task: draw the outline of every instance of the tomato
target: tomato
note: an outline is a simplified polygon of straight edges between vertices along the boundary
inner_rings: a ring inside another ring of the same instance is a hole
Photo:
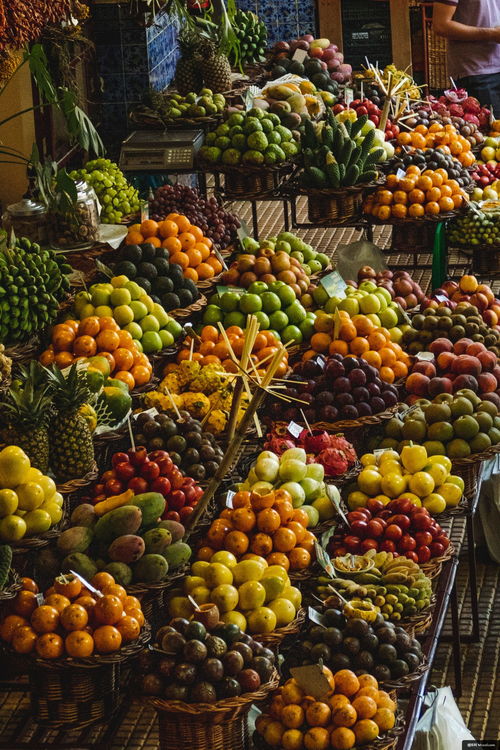
[[[380,545],[379,549],[382,551],[390,552],[394,553],[396,549],[394,542],[388,539],[385,539]]]
[[[403,531],[410,528],[410,518],[406,515],[401,514],[397,514],[388,519],[388,524],[395,524],[400,527]]]
[[[118,452],[113,455],[111,462],[114,469],[118,464],[125,462],[129,463],[129,456],[124,452]]]
[[[418,556],[416,552],[412,551],[409,551],[405,553],[405,556],[409,559],[413,560],[414,562],[418,563]]]
[[[147,460],[141,464],[139,469],[141,477],[142,477],[148,481],[152,481],[156,479],[160,476],[160,470],[159,466],[156,462]]]
[[[128,482],[131,478],[135,476],[135,469],[133,465],[128,462],[128,457],[126,461],[114,464],[116,473],[118,479]]]
[[[385,530],[384,535],[385,539],[394,541],[398,541],[403,537],[403,533],[400,527],[395,524],[389,524]]]
[[[418,563],[425,563],[429,561],[431,557],[430,547],[426,545],[421,545],[417,550]]]
[[[367,527],[367,536],[373,539],[376,539],[384,535],[384,526],[380,520],[376,519],[373,519],[368,522]]]
[[[169,510],[165,515],[164,518],[167,520],[172,520],[178,522],[180,521],[180,516],[178,512]]]
[[[398,544],[398,551],[403,552],[413,551],[418,546],[415,540],[412,536],[408,534],[404,534]]]
[[[378,543],[375,539],[367,538],[361,542],[361,549],[362,553],[364,553],[371,549],[378,550]]]
[[[361,541],[359,537],[352,535],[347,535],[344,539],[344,544],[350,554],[358,554],[360,550],[360,545]]]

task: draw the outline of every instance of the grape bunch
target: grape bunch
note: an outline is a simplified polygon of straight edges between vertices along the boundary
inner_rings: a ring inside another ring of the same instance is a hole
[[[181,184],[176,184],[172,186],[166,185],[158,188],[150,204],[151,218],[157,221],[161,221],[170,213],[181,213],[189,218],[191,223],[197,225],[202,230],[204,235],[208,237],[221,248],[226,247],[236,240],[236,231],[240,226],[239,219],[233,214],[225,210],[217,201],[215,197],[205,198],[201,196],[198,190]]]
[[[121,222],[124,217],[138,212],[140,207],[138,192],[126,179],[117,164],[108,159],[101,158],[88,162],[82,169],[71,171],[70,177],[76,180],[83,179],[93,187],[102,206],[101,217],[101,222],[111,224]]]

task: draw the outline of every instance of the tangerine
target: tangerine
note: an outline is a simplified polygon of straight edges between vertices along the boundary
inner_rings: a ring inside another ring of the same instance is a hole
[[[281,518],[277,510],[270,508],[266,508],[258,513],[257,518],[257,526],[260,531],[268,534],[272,534],[280,528],[281,524]]]
[[[243,531],[233,530],[227,534],[224,540],[224,547],[226,550],[232,552],[237,558],[247,552],[250,544],[248,537]]]
[[[96,588],[101,591],[107,586],[115,583],[115,580],[112,575],[104,571],[100,571],[94,575],[90,582],[94,588]]]
[[[84,630],[74,630],[66,636],[64,644],[68,655],[75,658],[84,658],[92,655],[94,648],[94,640],[91,634]]]
[[[331,716],[331,711],[330,707],[327,703],[320,701],[313,701],[308,707],[305,713],[307,722],[312,727],[325,727],[329,724]]]
[[[113,352],[119,348],[120,344],[120,340],[117,332],[106,328],[99,333],[95,341],[97,345],[97,350],[100,352]]]
[[[357,713],[354,707],[349,703],[341,706],[334,711],[332,717],[333,724],[337,726],[349,727],[354,726],[357,720]]]
[[[156,236],[159,227],[157,222],[151,219],[146,219],[141,223],[140,230],[141,233],[144,238],[148,238]]]
[[[165,239],[171,237],[175,237],[178,233],[178,226],[174,221],[170,220],[165,220],[159,224],[159,233],[161,237]]]
[[[311,562],[311,553],[306,549],[299,546],[291,550],[288,554],[290,564],[290,568],[292,571],[297,570],[305,570],[310,566]]]
[[[298,729],[304,722],[305,713],[301,706],[291,703],[284,706],[281,712],[281,716],[280,718],[282,722],[287,728],[294,729]]]
[[[11,614],[6,616],[3,620],[0,626],[0,636],[5,642],[10,643],[12,639],[14,632],[17,627],[24,626],[28,626],[29,624],[25,618],[15,614]]]
[[[141,627],[137,619],[130,615],[124,615],[116,624],[116,628],[120,634],[124,643],[127,643],[136,640],[140,634]]]
[[[393,711],[389,708],[379,708],[372,718],[379,728],[381,732],[387,731],[393,728],[395,724],[395,716]]]
[[[60,615],[60,623],[67,631],[82,630],[85,628],[88,622],[88,614],[86,609],[77,603],[67,606]]]
[[[284,499],[275,501],[274,508],[278,513],[280,517],[282,524],[286,524],[294,520],[294,509],[291,501]]]
[[[26,577],[21,577],[21,584],[22,590],[30,591],[36,594],[39,592],[39,587],[33,579]]]
[[[354,672],[348,669],[344,669],[337,672],[335,675],[336,692],[341,693],[349,697],[357,693],[360,688],[359,681]]]
[[[311,727],[304,735],[304,745],[307,750],[328,750],[330,743],[329,733],[325,727]]]
[[[373,698],[365,695],[354,698],[352,705],[355,709],[359,718],[362,719],[369,719],[373,717],[377,711],[377,703]]]
[[[48,659],[53,659],[60,658],[64,652],[64,643],[62,637],[56,633],[52,632],[47,632],[38,636],[35,644],[36,652],[41,658]]]
[[[189,232],[182,232],[178,237],[180,242],[183,250],[187,251],[194,247],[196,243],[196,239],[194,235]],[[200,255],[200,261],[201,259],[201,253]]]
[[[290,567],[290,562],[288,558],[284,553],[278,552],[272,552],[266,556],[266,560],[269,566],[274,565],[278,565],[282,567],[286,571],[288,571]]]
[[[97,336],[100,331],[100,319],[96,316],[90,316],[81,320],[78,327],[78,336],[83,336],[85,335],[94,337]]]
[[[370,719],[362,719],[355,724],[353,728],[356,740],[359,744],[366,744],[378,737],[379,731],[377,724]]]
[[[33,628],[37,633],[47,633],[55,631],[59,623],[59,612],[54,607],[47,605],[42,605],[33,611],[30,622]]]
[[[273,549],[279,552],[289,552],[297,545],[297,539],[294,533],[289,529],[281,526],[274,534],[272,539]]]
[[[18,653],[25,654],[31,653],[35,648],[37,637],[36,632],[28,625],[23,625],[16,628],[12,636],[11,643],[13,650]]]
[[[281,747],[285,750],[302,750],[304,745],[302,732],[297,729],[287,729],[283,734],[281,738]]]
[[[264,533],[260,532],[253,536],[250,545],[250,549],[253,553],[266,558],[269,564],[271,564],[267,556],[270,554],[273,548],[273,541],[272,537]]]
[[[122,642],[122,637],[118,629],[112,625],[107,624],[99,627],[94,631],[93,636],[96,651],[100,653],[110,653],[119,650]]]
[[[69,598],[64,595],[56,593],[53,593],[45,598],[45,602],[44,603],[54,608],[61,614],[66,607],[70,606],[71,602]]]
[[[108,594],[105,594],[97,600],[93,613],[94,618],[99,622],[105,625],[112,625],[118,621],[123,615],[123,606],[121,600],[116,596]]]
[[[36,594],[30,591],[21,590],[17,595],[14,601],[13,609],[14,613],[23,617],[29,618],[37,606],[37,601]]]
[[[356,741],[356,737],[353,731],[346,727],[338,727],[333,730],[330,736],[331,746],[333,750],[349,750],[354,747]]]
[[[232,511],[231,516],[231,520],[235,529],[244,532],[250,531],[255,528],[256,520],[256,516],[252,509],[247,505],[244,505]]]

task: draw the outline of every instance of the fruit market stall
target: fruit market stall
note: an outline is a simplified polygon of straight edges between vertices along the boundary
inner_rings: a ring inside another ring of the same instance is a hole
[[[76,150],[68,169],[33,149],[29,197],[9,205],[0,239],[0,648],[7,667],[2,689],[17,704],[4,722],[5,747],[143,747],[249,750],[410,750],[434,666],[449,634],[445,621],[450,613],[454,691],[458,700],[469,676],[461,671],[467,642],[480,649],[486,633],[474,524],[486,468],[500,451],[500,302],[494,262],[498,252],[497,131],[488,110],[459,88],[428,98],[405,70],[369,63],[356,72],[335,42],[309,34],[278,42],[264,55],[266,29],[263,19],[241,10],[205,27],[191,18],[179,36],[180,55],[173,85],[131,108],[137,132],[195,127],[203,139],[192,169],[205,175],[204,190],[168,179],[145,195],[136,188],[133,174],[105,156],[90,121],[72,112],[87,158]],[[386,245],[338,252],[339,241],[354,239],[357,228]],[[49,88],[50,75],[38,50],[32,74],[38,87]],[[454,247],[473,253],[460,266]],[[124,740],[123,727],[132,721],[134,731]],[[253,238],[245,224],[253,216]]]

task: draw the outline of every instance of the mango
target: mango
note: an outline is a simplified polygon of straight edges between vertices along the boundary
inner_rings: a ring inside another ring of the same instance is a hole
[[[168,530],[171,534],[173,543],[177,542],[183,538],[185,533],[185,528],[181,523],[171,520],[163,520],[158,524],[158,528],[163,528]]]
[[[163,581],[167,575],[169,567],[168,563],[163,555],[155,554],[146,554],[134,565],[133,572],[134,582],[139,582],[148,583]]]
[[[132,580],[132,571],[130,567],[126,564],[121,562],[112,562],[105,566],[104,571],[107,572],[114,577],[115,581],[122,586],[126,586],[130,584]]]
[[[170,568],[173,569],[177,568],[189,561],[192,551],[189,545],[181,541],[177,541],[166,549],[164,553],[164,556],[168,563]]]
[[[142,526],[147,528],[156,522],[163,513],[165,509],[166,503],[165,499],[162,494],[152,492],[136,495],[131,501],[131,505],[140,508],[142,515]]]
[[[71,524],[74,526],[80,526],[91,527],[96,523],[97,517],[94,508],[94,506],[89,503],[84,503],[77,506],[73,511],[70,518]]]
[[[98,568],[95,562],[88,556],[82,553],[77,552],[66,556],[61,565],[62,572],[68,572],[71,570],[81,575],[84,579],[88,581],[98,572]]]
[[[164,554],[165,550],[169,547],[172,542],[172,534],[167,528],[154,528],[146,532],[143,536],[145,547],[145,553]]]
[[[135,562],[141,558],[145,550],[145,541],[139,536],[129,534],[123,535],[115,539],[110,546],[108,551],[108,555],[111,560],[116,562],[131,563]]]
[[[289,97],[287,101],[291,108],[292,112],[300,114],[306,110],[306,99],[304,95],[300,93],[296,93]]]
[[[93,533],[90,528],[83,526],[75,526],[67,529],[60,534],[57,541],[57,548],[65,556],[75,552],[84,552],[91,544],[93,537]]]
[[[107,546],[115,539],[120,536],[127,534],[136,534],[142,523],[142,513],[140,509],[134,505],[127,505],[115,509],[106,514],[99,519],[94,529],[95,535],[95,540],[99,543]]]

